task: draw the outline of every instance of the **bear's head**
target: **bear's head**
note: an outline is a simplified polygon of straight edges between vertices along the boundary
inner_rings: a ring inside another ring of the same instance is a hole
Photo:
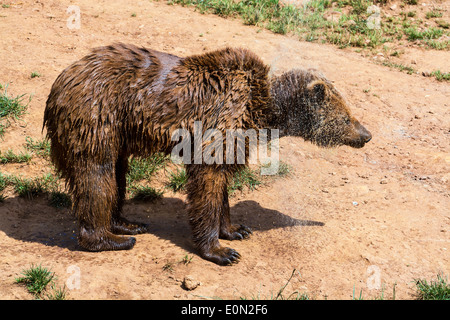
[[[271,91],[276,113],[277,125],[281,131],[281,135],[300,136],[306,140],[322,147],[333,147],[341,145],[347,145],[359,149],[372,139],[371,133],[353,117],[345,100],[330,81],[318,72],[312,69],[307,70],[294,70],[287,72],[273,80]]]

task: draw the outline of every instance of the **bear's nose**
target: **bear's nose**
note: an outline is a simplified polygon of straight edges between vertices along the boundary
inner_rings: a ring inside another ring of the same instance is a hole
[[[366,131],[362,136],[363,141],[366,143],[368,143],[372,138],[372,136],[370,132],[366,130]]]
[[[362,125],[358,122],[356,122],[356,127],[359,133],[361,141],[362,141],[365,143],[369,142],[372,138],[372,134]]]

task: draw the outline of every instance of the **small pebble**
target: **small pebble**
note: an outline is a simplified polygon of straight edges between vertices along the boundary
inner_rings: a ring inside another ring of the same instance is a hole
[[[183,288],[190,291],[196,289],[200,284],[200,282],[196,280],[191,276],[189,276],[189,275],[185,277],[183,281]]]

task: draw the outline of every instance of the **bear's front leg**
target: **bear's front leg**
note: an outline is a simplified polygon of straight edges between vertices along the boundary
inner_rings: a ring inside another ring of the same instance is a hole
[[[192,229],[194,242],[198,249],[201,256],[205,259],[221,265],[228,265],[238,262],[240,254],[233,249],[221,246],[219,242],[219,235],[230,234],[229,213],[228,198],[226,194],[227,186],[227,173],[218,166],[199,165],[191,164],[186,166],[188,178],[187,189],[188,196],[187,200],[188,204],[187,208],[189,217],[189,221]],[[224,225],[226,232],[221,231],[221,225],[224,221],[229,224]]]

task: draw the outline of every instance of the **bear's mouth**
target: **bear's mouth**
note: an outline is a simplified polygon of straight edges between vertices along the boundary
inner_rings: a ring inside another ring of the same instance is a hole
[[[364,147],[366,143],[368,143],[372,138],[371,134],[370,136],[362,136],[358,139],[353,139],[349,140],[344,144],[354,148],[359,148],[357,149]]]

